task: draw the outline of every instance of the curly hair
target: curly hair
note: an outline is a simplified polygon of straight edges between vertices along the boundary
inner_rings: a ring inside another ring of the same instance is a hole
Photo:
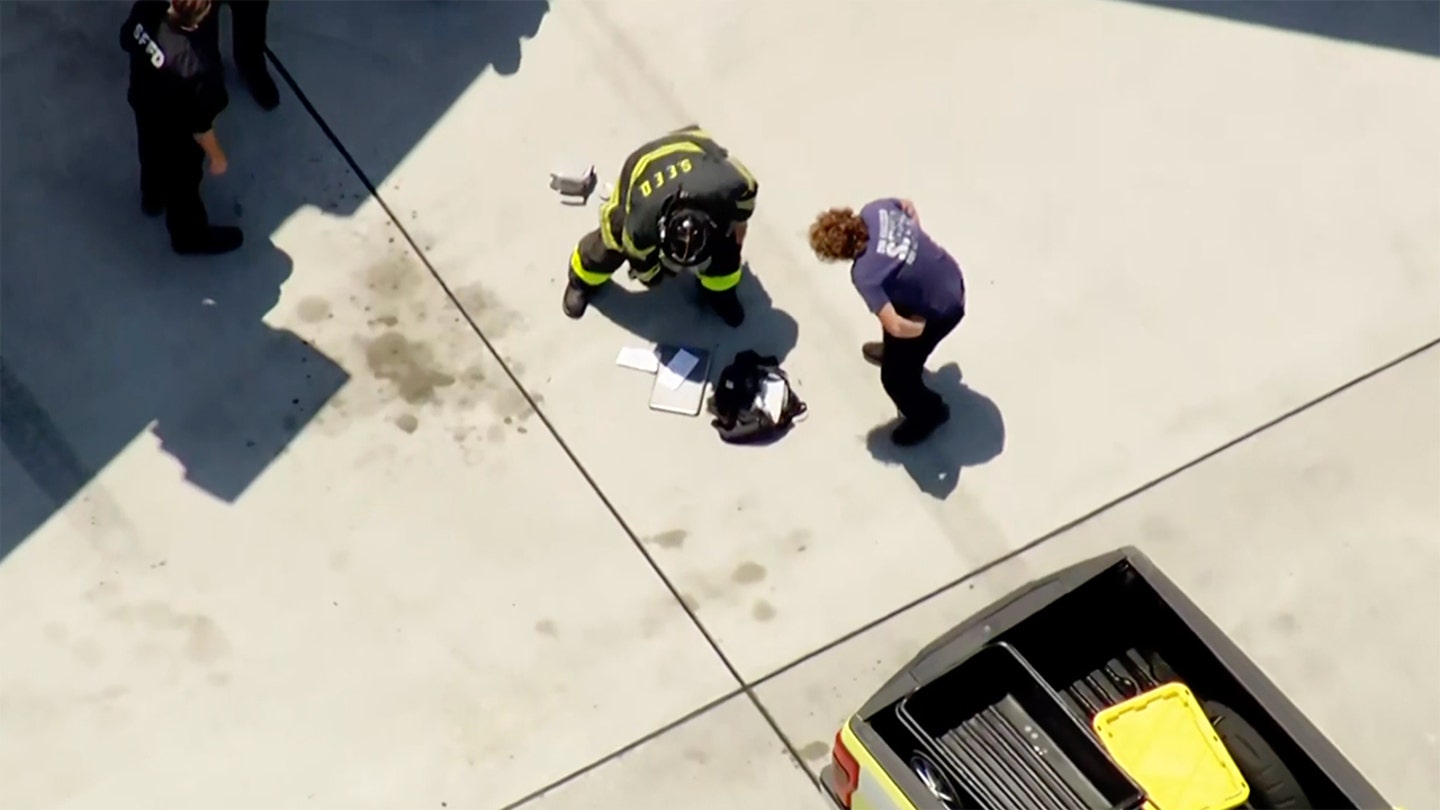
[[[853,260],[864,252],[869,238],[868,228],[862,218],[848,207],[830,209],[819,214],[809,229],[809,243],[818,258],[825,261]]]

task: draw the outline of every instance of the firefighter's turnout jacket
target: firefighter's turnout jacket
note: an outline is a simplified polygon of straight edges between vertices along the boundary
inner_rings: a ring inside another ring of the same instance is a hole
[[[735,288],[741,277],[740,251],[726,232],[731,224],[745,222],[752,215],[759,184],[746,168],[699,127],[689,127],[666,134],[641,146],[627,158],[608,200],[601,206],[599,228],[580,242],[571,258],[571,271],[578,281],[591,288],[604,284],[626,259],[636,277],[647,283],[661,272],[660,221],[669,204],[684,190],[686,203],[702,209],[719,225],[718,243],[707,266],[696,268],[703,288],[716,293]]]

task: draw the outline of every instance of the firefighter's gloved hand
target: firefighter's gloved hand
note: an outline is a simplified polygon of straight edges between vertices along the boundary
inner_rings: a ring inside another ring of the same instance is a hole
[[[630,277],[640,282],[648,288],[653,288],[659,285],[667,274],[662,270],[661,265],[657,264],[650,268],[643,270],[638,270],[632,266],[629,271]]]

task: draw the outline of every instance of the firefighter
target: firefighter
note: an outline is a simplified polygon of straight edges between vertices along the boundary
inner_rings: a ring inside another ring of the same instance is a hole
[[[748,170],[697,126],[673,131],[640,147],[627,158],[610,197],[601,208],[599,227],[582,238],[572,253],[562,309],[573,320],[583,316],[591,299],[623,264],[628,262],[630,275],[651,288],[667,275],[689,272],[697,276],[704,299],[729,327],[738,327],[745,316],[736,291],[742,274],[741,250],[748,220],[753,212],[758,185]]]
[[[214,120],[228,103],[218,56],[199,29],[213,10],[212,0],[172,0],[168,4],[141,0],[135,3],[120,32],[121,47],[130,54],[129,103],[135,115],[140,164],[142,209],[151,216],[164,212],[173,250],[182,254],[220,254],[239,248],[244,238],[239,228],[211,226],[199,192],[207,157],[211,175],[223,175],[229,164],[214,132]]]

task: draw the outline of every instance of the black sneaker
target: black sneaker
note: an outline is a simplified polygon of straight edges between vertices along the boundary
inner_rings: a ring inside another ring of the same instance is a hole
[[[278,89],[263,61],[259,63],[240,66],[240,72],[252,96],[259,106],[268,111],[277,108],[279,101]]]
[[[231,226],[211,226],[192,237],[172,237],[172,248],[181,255],[217,255],[231,252],[239,248],[243,242],[243,233],[239,228]]]
[[[587,310],[591,293],[586,289],[576,285],[572,282],[567,284],[562,298],[562,308],[566,316],[572,319],[580,319]]]
[[[879,366],[883,364],[884,345],[882,341],[865,342],[861,348],[864,359],[874,365]]]
[[[711,308],[717,313],[727,326],[734,328],[738,327],[743,323],[745,316],[744,310],[739,300],[737,293],[733,290],[719,293],[713,293],[707,296]]]
[[[900,447],[909,447],[917,445],[929,438],[934,432],[948,421],[950,417],[949,407],[942,405],[942,409],[938,412],[934,418],[928,420],[912,419],[907,418],[894,428],[891,434],[892,443]]]

